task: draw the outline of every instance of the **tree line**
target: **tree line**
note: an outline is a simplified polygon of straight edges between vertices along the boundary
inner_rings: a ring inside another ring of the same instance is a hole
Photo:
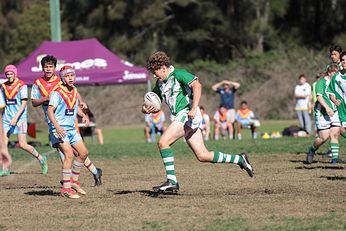
[[[189,63],[195,60],[212,60],[220,64],[255,54],[261,54],[292,46],[301,46],[309,49],[318,50],[333,43],[344,44],[346,21],[343,10],[346,6],[346,2],[339,0],[190,0],[98,0],[92,1],[76,0],[60,0],[62,30],[63,40],[72,40],[95,37],[111,50],[119,55],[143,66],[148,55],[156,50],[166,50],[173,59],[183,63]],[[50,20],[49,1],[43,0],[1,0],[0,5],[0,61],[2,67],[7,63],[15,63],[24,58],[44,40],[50,40]]]

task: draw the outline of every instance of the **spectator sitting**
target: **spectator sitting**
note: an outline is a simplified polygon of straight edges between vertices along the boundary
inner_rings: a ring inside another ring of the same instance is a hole
[[[236,116],[237,132],[238,139],[241,140],[242,138],[241,133],[241,129],[244,128],[251,128],[252,138],[256,139],[257,137],[257,135],[256,128],[260,126],[260,125],[259,121],[255,119],[255,115],[254,115],[253,111],[248,108],[248,104],[246,101],[242,101],[240,105],[240,110],[239,108],[236,112]]]
[[[201,124],[202,122],[201,128],[203,136],[205,141],[209,140],[210,132],[210,119],[209,115],[205,112],[205,110],[203,106],[201,106],[200,109],[202,116],[202,120]]]
[[[165,130],[164,121],[165,123],[165,116],[163,111],[161,109],[159,112],[155,113],[147,114],[145,115],[145,119],[146,125],[144,129],[145,137],[147,142],[155,142],[156,140],[155,136],[156,134],[161,135]]]
[[[87,107],[81,110],[88,116],[92,126],[93,123],[94,127],[96,124],[96,120],[94,115],[91,111],[89,106],[87,104]],[[88,135],[92,135],[92,129],[93,129],[90,125],[89,127],[79,127],[80,134],[84,140],[84,136]],[[99,144],[103,145],[104,143],[102,129],[98,128],[95,127],[94,130],[94,131],[97,136]],[[78,124],[82,123],[82,117],[78,116]]]
[[[228,132],[229,136],[229,138],[232,139],[233,137],[233,133],[232,124],[230,120],[230,115],[227,111],[227,109],[224,105],[220,105],[218,110],[215,112],[214,117],[215,128],[214,131],[214,136],[215,140],[218,140],[219,138],[220,131],[223,138],[224,140],[226,137]]]

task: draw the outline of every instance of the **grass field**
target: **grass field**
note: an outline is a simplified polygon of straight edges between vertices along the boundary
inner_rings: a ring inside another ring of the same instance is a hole
[[[81,182],[88,194],[78,200],[65,199],[59,195],[60,163],[56,154],[47,146],[39,147],[40,152],[49,152],[49,173],[41,176],[37,161],[20,150],[10,149],[14,160],[12,176],[0,178],[0,230],[220,230],[346,230],[346,171],[344,164],[330,165],[329,160],[318,155],[312,165],[304,165],[305,153],[313,138],[287,138],[263,140],[251,140],[247,134],[242,141],[210,141],[206,143],[208,149],[236,153],[246,150],[255,169],[255,178],[250,178],[235,165],[199,163],[182,140],[173,145],[175,153],[177,175],[181,188],[178,195],[157,195],[150,190],[152,186],[164,180],[164,168],[155,144],[144,143],[142,129],[136,126],[126,128],[104,129],[105,145],[93,145],[88,137],[86,141],[92,158],[96,165],[104,170],[102,187],[93,187],[93,178],[85,169],[80,176]],[[280,131],[294,121],[268,121],[263,123],[262,131]],[[45,128],[37,135],[40,142],[45,143]],[[341,154],[345,156],[346,146],[341,139]]]

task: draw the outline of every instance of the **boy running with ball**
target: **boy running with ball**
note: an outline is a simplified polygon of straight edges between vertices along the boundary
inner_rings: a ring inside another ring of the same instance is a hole
[[[231,163],[238,164],[240,168],[246,170],[249,176],[253,178],[253,169],[249,162],[246,153],[236,154],[228,154],[217,151],[208,151],[204,144],[203,136],[200,128],[202,118],[200,110],[198,106],[201,96],[201,85],[197,77],[185,70],[176,69],[171,65],[169,57],[163,52],[159,51],[150,56],[147,63],[147,68],[154,76],[157,80],[153,91],[162,99],[164,99],[169,108],[173,118],[172,122],[160,138],[158,142],[158,146],[163,160],[166,171],[167,180],[161,184],[153,187],[153,191],[169,191],[178,192],[179,186],[174,167],[174,157],[173,150],[169,147],[179,139],[185,137],[187,143],[199,161],[203,162],[222,163]],[[142,112],[147,114],[155,112],[154,107],[143,104],[142,108]]]

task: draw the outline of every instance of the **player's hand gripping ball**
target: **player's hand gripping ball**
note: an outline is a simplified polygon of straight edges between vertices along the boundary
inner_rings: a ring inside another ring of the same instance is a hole
[[[146,106],[150,106],[154,107],[156,112],[160,110],[161,108],[161,100],[160,98],[156,93],[152,92],[147,92],[144,97],[144,103]]]

